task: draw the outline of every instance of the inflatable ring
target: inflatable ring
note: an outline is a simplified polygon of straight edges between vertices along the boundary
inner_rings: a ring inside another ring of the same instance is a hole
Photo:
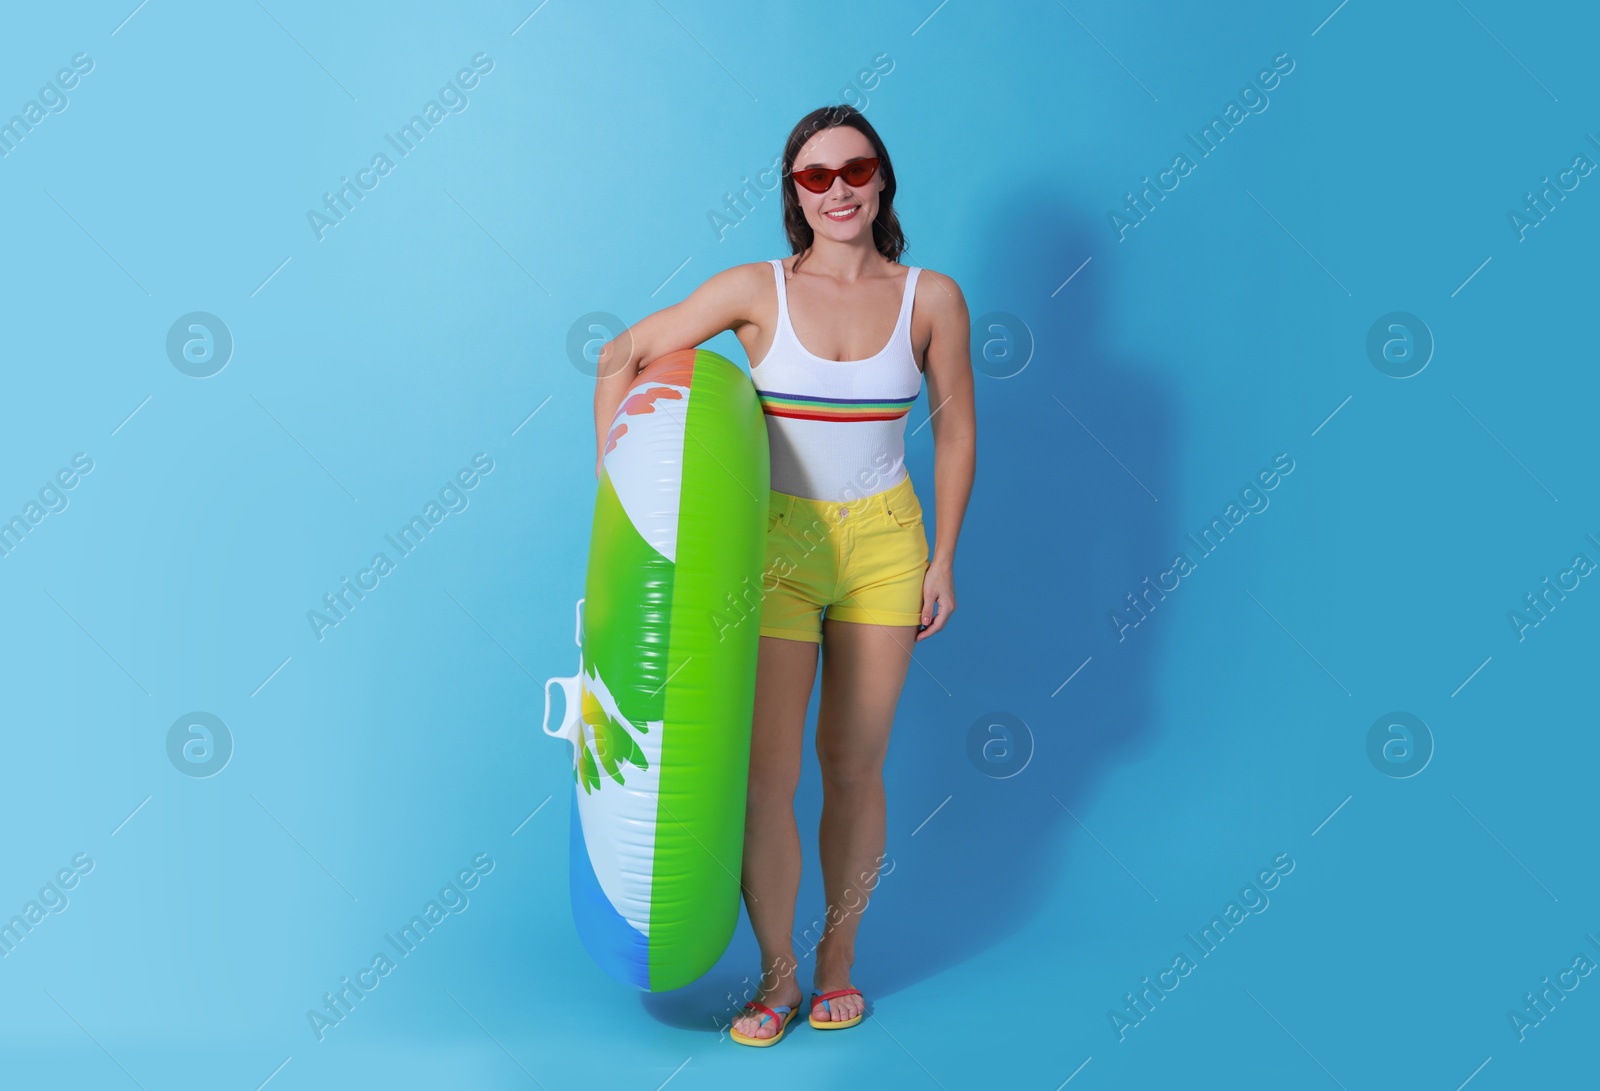
[[[767,432],[754,387],[746,374],[714,351],[685,349],[660,357],[641,371],[614,416],[607,436],[594,514],[584,595],[577,606],[579,673],[547,681],[544,732],[572,742],[571,899],[576,930],[594,961],[612,977],[651,992],[679,988],[702,976],[724,952],[738,920],[743,834],[770,478]],[[559,729],[549,726],[552,685],[564,690],[566,711]]]

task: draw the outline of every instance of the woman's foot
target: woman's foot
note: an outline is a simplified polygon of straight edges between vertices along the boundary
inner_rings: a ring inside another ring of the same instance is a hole
[[[780,1024],[762,1011],[747,1008],[734,1018],[731,1028],[746,1036],[754,1038],[771,1038],[779,1032]],[[801,1004],[804,996],[790,975],[771,986],[760,990],[752,999],[771,1008],[788,1007],[792,1009]]]
[[[859,991],[831,998],[815,1005],[809,1015],[818,1022],[845,1022],[855,1018],[864,1012],[865,1002]],[[847,983],[827,988],[818,985],[814,995],[824,996],[839,989],[852,988]]]
[[[818,1022],[846,1022],[864,1013],[865,1001],[859,991],[831,998],[824,1003],[816,1003],[809,1015]],[[814,996],[822,996],[840,990],[853,988],[849,980],[849,972],[845,971],[831,976],[819,972],[814,979]]]

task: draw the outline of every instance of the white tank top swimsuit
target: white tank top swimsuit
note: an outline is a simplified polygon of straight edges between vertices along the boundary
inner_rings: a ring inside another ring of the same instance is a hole
[[[771,259],[777,284],[778,320],[771,348],[751,373],[768,429],[772,490],[824,502],[842,502],[876,494],[905,480],[904,435],[907,416],[921,389],[923,376],[916,363],[911,341],[911,317],[919,267],[909,267],[898,317],[888,343],[871,358],[838,362],[814,355],[800,343],[791,325],[782,259]]]

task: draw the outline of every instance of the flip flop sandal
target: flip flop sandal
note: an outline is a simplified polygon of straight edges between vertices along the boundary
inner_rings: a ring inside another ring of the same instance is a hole
[[[817,1029],[826,1030],[844,1029],[857,1025],[863,1017],[864,1011],[849,1019],[840,1021],[826,1020],[820,1022],[814,1013],[819,1002],[831,1014],[831,1008],[828,1003],[831,999],[851,994],[862,995],[859,990],[852,987],[834,991],[819,995],[814,994],[811,1005],[811,1013],[808,1017],[809,1024]]]
[[[780,1006],[774,1009],[750,1000],[744,1009],[757,1010],[765,1013],[761,1026],[770,1019],[778,1024],[779,1028],[776,1034],[765,1038],[750,1037],[730,1027],[730,1035],[734,1042],[744,1045],[760,1047],[771,1046],[781,1039],[786,1032],[787,1026],[797,1012],[793,1006]]]

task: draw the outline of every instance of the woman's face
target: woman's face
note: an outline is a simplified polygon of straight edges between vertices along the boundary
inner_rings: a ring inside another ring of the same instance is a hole
[[[884,187],[882,166],[863,187],[850,187],[842,176],[834,178],[829,189],[822,193],[813,193],[789,179],[808,223],[816,235],[843,243],[852,243],[864,235],[870,244],[872,224],[878,214],[878,195]],[[820,131],[803,144],[796,156],[792,169],[797,171],[816,166],[837,168],[854,159],[875,157],[876,151],[863,133],[847,124]]]

